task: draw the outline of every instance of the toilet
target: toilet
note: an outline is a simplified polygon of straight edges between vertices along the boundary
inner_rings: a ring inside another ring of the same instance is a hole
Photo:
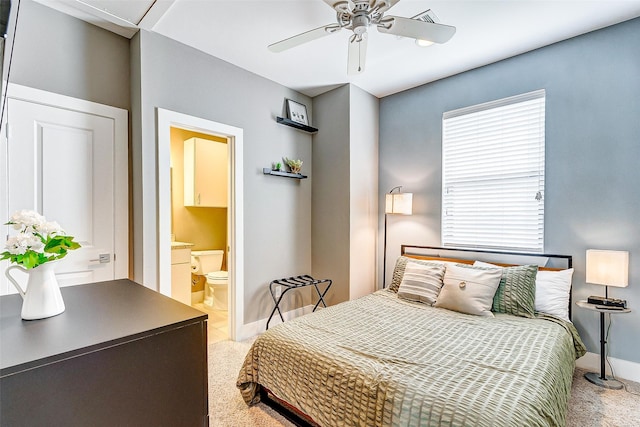
[[[215,271],[206,275],[207,279],[207,285],[212,303],[212,308],[225,311],[228,310],[228,271]]]
[[[224,253],[224,250],[204,250],[200,251],[191,251],[191,268],[193,274],[206,277],[204,304],[217,310],[228,310],[228,272],[221,270]]]

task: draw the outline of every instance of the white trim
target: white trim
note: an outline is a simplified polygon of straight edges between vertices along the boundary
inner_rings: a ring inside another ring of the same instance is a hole
[[[613,367],[616,377],[620,379],[640,382],[640,363],[609,357],[607,358]],[[599,373],[601,360],[599,354],[589,352],[576,361],[576,367],[590,371]],[[605,366],[607,375],[611,374],[608,362]]]
[[[229,335],[232,340],[237,340],[240,328],[244,326],[244,267],[243,170],[243,129],[208,120],[160,108],[157,108],[157,136],[158,140],[157,157],[157,194],[158,198],[157,229],[157,291],[170,297],[171,287],[170,236],[171,232],[170,171],[170,126],[228,138],[229,144],[230,182],[228,218],[229,252],[229,296],[230,302]]]
[[[128,163],[128,111],[123,109],[20,85],[10,82],[7,86],[7,98],[83,113],[112,119],[114,123],[114,165],[115,169],[114,178],[114,252],[117,256],[114,262],[114,279],[127,278],[129,274],[129,234]],[[1,185],[6,186],[6,180],[2,179]],[[0,212],[0,215],[8,215],[8,212]],[[3,142],[7,139],[3,136]],[[4,192],[0,195],[6,196]],[[7,127],[3,124],[3,129]],[[3,204],[7,201],[3,200]],[[3,206],[3,210],[7,209]]]
[[[73,0],[33,0],[39,3],[58,11],[69,15],[102,28],[124,37],[130,39],[141,29],[151,31],[173,4],[176,0],[155,0],[152,4],[150,8],[137,24],[133,22],[128,21],[124,18],[113,14],[85,2]]]
[[[500,99],[458,109],[449,111],[443,113],[443,120],[473,113],[490,109],[501,107],[532,100],[537,99],[545,98],[546,94],[545,88],[535,91]]]
[[[58,11],[69,15],[102,28],[127,38],[130,39],[138,32],[138,26],[135,24],[101,9],[80,1],[58,0],[33,0],[39,3]]]
[[[266,324],[268,318],[264,318],[244,325],[239,332],[236,341],[243,341],[265,332]],[[313,305],[308,305],[296,309],[285,312],[282,314],[286,321],[291,320],[300,316],[311,313],[313,310]],[[276,313],[273,317],[269,325],[271,328],[283,322]]]
[[[153,31],[155,26],[170,8],[174,4],[175,0],[156,0],[152,6],[141,20],[138,25],[139,28],[149,31]]]

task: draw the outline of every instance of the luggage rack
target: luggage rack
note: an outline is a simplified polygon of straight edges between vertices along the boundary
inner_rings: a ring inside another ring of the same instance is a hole
[[[283,297],[289,290],[296,289],[308,286],[313,286],[318,294],[318,300],[313,308],[313,312],[315,312],[321,302],[325,308],[327,308],[324,297],[332,284],[332,280],[328,279],[315,279],[309,275],[302,275],[286,278],[277,279],[270,282],[269,287],[270,294],[273,300],[275,305],[267,321],[266,328],[268,330],[270,322],[277,311],[283,323],[284,322],[284,318],[280,309],[279,305]],[[274,286],[285,286],[278,298],[275,297]],[[326,284],[326,287],[322,293],[317,285]]]

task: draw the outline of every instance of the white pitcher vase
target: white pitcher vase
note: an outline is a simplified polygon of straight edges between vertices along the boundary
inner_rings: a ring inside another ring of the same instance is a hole
[[[22,319],[27,320],[33,320],[51,317],[59,314],[65,311],[65,306],[54,271],[56,261],[44,263],[30,270],[18,265],[11,266],[6,269],[5,274],[8,279],[16,288],[23,299],[21,315]],[[21,270],[29,275],[26,290],[22,288],[9,272],[15,269]]]

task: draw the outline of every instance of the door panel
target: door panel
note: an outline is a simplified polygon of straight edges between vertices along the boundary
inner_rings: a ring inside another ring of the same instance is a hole
[[[115,244],[114,203],[114,119],[105,117],[13,99],[8,100],[8,117],[10,132],[8,147],[8,214],[21,209],[35,209],[51,221],[55,220],[82,245],[81,249],[69,253],[57,266],[56,273],[61,286],[115,279],[113,257]],[[109,254],[110,263],[102,263],[98,261],[100,254]]]

